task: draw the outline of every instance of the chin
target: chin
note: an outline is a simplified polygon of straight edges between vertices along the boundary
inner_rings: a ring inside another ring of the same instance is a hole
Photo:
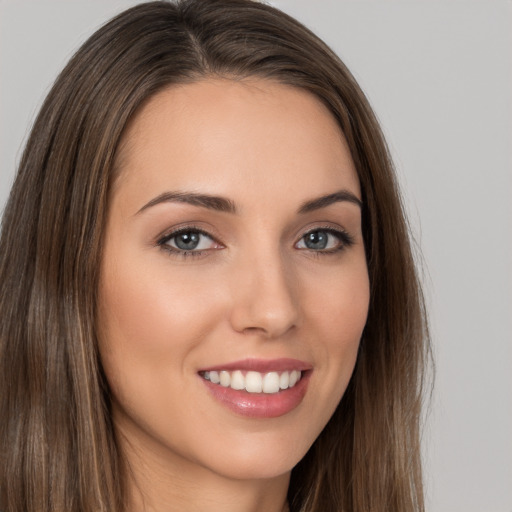
[[[290,475],[291,471],[304,456],[314,441],[314,437],[309,443],[304,440],[309,437],[305,434],[299,436],[287,435],[285,440],[280,438],[270,440],[268,433],[263,433],[259,436],[252,436],[245,441],[229,442],[223,447],[218,446],[210,455],[208,460],[203,460],[203,465],[215,473],[230,479],[241,480],[273,479]]]
[[[301,459],[292,461],[283,459],[275,461],[275,457],[267,458],[263,457],[248,460],[229,457],[228,459],[208,468],[214,473],[230,480],[243,480],[247,481],[258,480],[270,480],[282,477],[288,477],[294,467]]]

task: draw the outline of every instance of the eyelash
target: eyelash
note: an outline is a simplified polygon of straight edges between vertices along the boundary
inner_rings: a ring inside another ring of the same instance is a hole
[[[214,237],[204,230],[195,226],[188,226],[178,229],[164,236],[157,240],[156,245],[171,255],[183,259],[203,256],[209,249],[203,250],[192,250],[188,251],[172,247],[167,243],[182,234],[189,233],[196,233],[208,237],[214,242],[222,246]],[[313,233],[320,232],[327,233],[337,238],[340,243],[336,248],[320,250],[308,249],[300,249],[307,250],[316,257],[327,256],[339,253],[348,248],[354,244],[354,239],[350,234],[343,230],[330,227],[325,227],[319,226],[304,233],[299,240],[294,246],[303,240],[309,235]]]
[[[321,227],[323,226],[317,226],[302,235],[299,241],[303,240],[310,234],[319,232],[331,234],[338,239],[339,244],[335,247],[330,249],[318,250],[309,249],[309,251],[312,255],[317,257],[334,255],[339,253],[350,247],[354,244],[354,239],[347,231],[340,229],[335,229],[329,226]]]
[[[189,233],[196,233],[208,237],[213,241],[221,245],[214,237],[204,230],[198,227],[191,225],[176,230],[163,236],[157,241],[157,245],[172,256],[174,256],[185,259],[189,257],[198,257],[204,254],[208,250],[182,250],[178,248],[171,247],[168,242],[182,234]]]

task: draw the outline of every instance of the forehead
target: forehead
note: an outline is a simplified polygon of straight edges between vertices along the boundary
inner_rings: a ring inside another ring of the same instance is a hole
[[[359,195],[359,183],[348,148],[337,122],[321,101],[307,91],[266,80],[248,80],[208,79],[190,84],[173,86],[157,94],[148,101],[131,122],[121,142],[118,163],[120,175],[119,185],[130,184],[140,192],[145,189],[154,193],[163,188],[194,190],[198,186],[207,188],[209,192],[225,195],[249,187],[260,191],[281,186],[288,191],[301,184],[318,189],[319,194],[325,192],[325,188],[344,187]]]

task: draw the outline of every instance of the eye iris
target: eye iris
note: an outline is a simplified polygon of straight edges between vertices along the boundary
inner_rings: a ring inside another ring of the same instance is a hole
[[[308,249],[320,250],[326,248],[328,243],[328,234],[323,231],[313,231],[315,232],[308,233],[305,237],[305,244]]]
[[[183,232],[175,237],[175,243],[178,248],[184,250],[192,250],[196,248],[199,244],[200,238],[200,233],[194,232]]]

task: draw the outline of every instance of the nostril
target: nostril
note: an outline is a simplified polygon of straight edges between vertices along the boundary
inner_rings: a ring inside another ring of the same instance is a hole
[[[265,329],[264,329],[260,327],[245,327],[242,332],[250,334],[252,333],[265,332]]]

